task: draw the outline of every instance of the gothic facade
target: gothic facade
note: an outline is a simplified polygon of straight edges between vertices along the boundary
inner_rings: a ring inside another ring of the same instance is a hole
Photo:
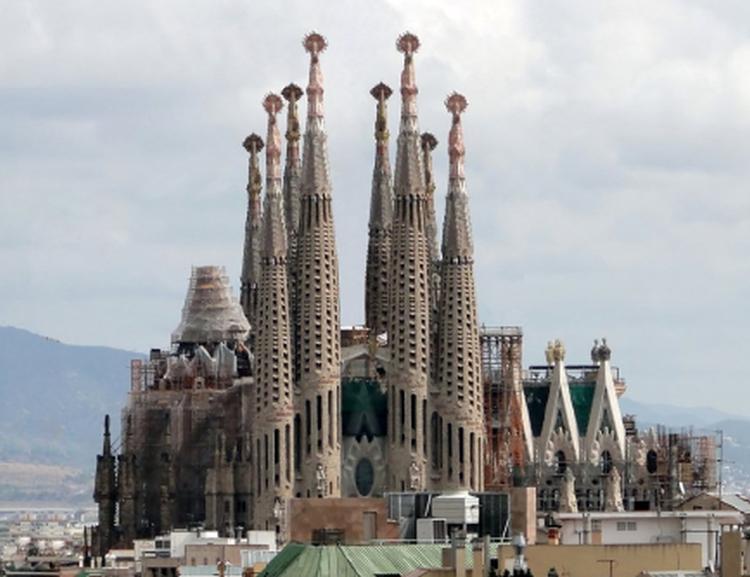
[[[400,120],[393,174],[390,161],[387,102],[392,90],[382,82],[375,87],[375,147],[366,266],[365,327],[341,328],[339,314],[339,274],[325,123],[322,55],[327,45],[324,37],[312,32],[303,41],[310,58],[305,129],[301,132],[297,106],[304,92],[293,83],[262,101],[268,117],[266,139],[252,133],[243,144],[249,155],[248,197],[239,302],[234,299],[223,268],[194,267],[179,327],[174,331],[170,351],[153,350],[147,362],[134,361],[129,401],[122,414],[121,446],[117,455],[108,439],[99,460],[95,497],[102,513],[99,537],[103,550],[115,543],[198,523],[228,535],[243,529],[275,529],[283,542],[292,521],[286,517],[289,499],[381,495],[387,491],[483,490],[481,366],[468,195],[463,166],[465,157],[461,119],[467,100],[455,93],[445,101],[451,120],[448,137],[450,170],[441,253],[438,249],[430,153],[437,143],[433,136],[419,133],[415,60],[420,40],[406,32],[396,44],[403,57]],[[287,101],[285,162],[278,118]],[[265,152],[265,195],[261,170],[261,152]]]
[[[436,184],[431,166],[438,139],[419,130],[416,71],[417,37],[407,32],[396,41],[403,60],[400,84],[400,119],[392,171],[387,106],[392,89],[382,82],[375,86],[375,143],[365,275],[364,327],[340,327],[339,275],[325,119],[322,56],[328,44],[314,32],[303,40],[310,63],[306,91],[292,83],[262,100],[267,119],[265,140],[253,133],[242,143],[249,156],[248,196],[239,301],[234,298],[224,269],[212,265],[193,268],[179,327],[173,332],[171,350],[154,349],[146,361],[133,361],[129,399],[122,413],[119,447],[114,446],[106,420],[103,450],[97,461],[95,499],[99,506],[98,550],[101,554],[112,546],[180,527],[201,525],[229,536],[248,529],[275,530],[283,543],[293,522],[288,516],[290,499],[380,496],[388,492],[427,492],[503,490],[514,484],[537,485],[541,510],[632,506],[631,502],[654,504],[664,497],[655,479],[669,478],[679,457],[657,433],[640,437],[627,431],[619,408],[617,383],[606,344],[596,348],[582,381],[571,384],[563,344],[550,345],[546,366],[521,369],[521,330],[480,329],[474,277],[474,259],[462,118],[468,101],[454,92],[444,101],[450,118],[446,141],[449,167],[441,240],[435,214]],[[303,133],[298,112],[306,94],[306,119]],[[279,124],[286,101],[285,147]],[[265,156],[265,180],[261,173],[261,153]]]

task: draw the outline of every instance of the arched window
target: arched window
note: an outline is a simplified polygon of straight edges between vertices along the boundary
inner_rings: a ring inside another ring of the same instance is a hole
[[[567,462],[565,453],[561,450],[559,450],[555,453],[554,464],[556,474],[560,475],[564,474],[567,468]]]
[[[600,459],[600,470],[603,475],[609,475],[612,469],[612,458],[611,454],[608,450],[604,450],[601,454]]]
[[[656,473],[658,464],[658,457],[656,451],[652,449],[648,451],[646,459],[646,466],[648,473],[652,474]]]

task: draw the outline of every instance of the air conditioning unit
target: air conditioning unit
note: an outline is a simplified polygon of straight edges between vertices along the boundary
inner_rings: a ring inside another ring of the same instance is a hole
[[[440,518],[425,518],[416,520],[416,534],[418,543],[446,543],[448,539],[447,526],[446,519]]]

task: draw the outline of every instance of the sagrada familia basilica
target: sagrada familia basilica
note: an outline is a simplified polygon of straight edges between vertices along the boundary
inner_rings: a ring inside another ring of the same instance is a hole
[[[653,431],[641,436],[620,412],[618,398],[625,389],[606,342],[594,346],[590,364],[566,366],[563,343],[549,343],[544,365],[521,368],[521,330],[516,327],[486,328],[478,318],[462,117],[468,101],[456,92],[445,99],[449,169],[442,234],[438,239],[432,159],[438,138],[419,129],[415,62],[420,43],[415,35],[406,32],[396,42],[404,61],[400,81],[400,120],[392,169],[387,107],[393,89],[381,82],[370,91],[375,101],[375,144],[366,263],[365,323],[363,327],[341,328],[338,264],[325,122],[322,57],[327,45],[323,36],[312,32],[303,41],[310,62],[306,91],[292,83],[262,100],[268,123],[265,138],[253,133],[242,143],[249,156],[248,200],[239,302],[222,267],[194,266],[179,326],[173,333],[171,350],[153,349],[147,361],[134,360],[129,400],[122,412],[120,442],[113,441],[107,418],[102,452],[97,461],[95,498],[99,506],[99,549],[177,528],[200,524],[229,535],[245,529],[277,530],[283,540],[292,521],[286,513],[290,500],[371,496],[410,492],[502,491],[512,486],[535,486],[540,511],[663,506],[675,490],[669,479],[691,478],[672,439]],[[299,110],[304,98],[307,112],[303,134]],[[261,154],[265,156],[265,192],[262,198]],[[284,107],[286,117],[284,142],[279,124]]]

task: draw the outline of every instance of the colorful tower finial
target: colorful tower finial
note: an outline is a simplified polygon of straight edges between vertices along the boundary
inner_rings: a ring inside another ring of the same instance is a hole
[[[464,159],[465,153],[463,133],[460,116],[465,110],[469,104],[463,95],[454,92],[446,98],[445,104],[447,109],[452,115],[453,122],[449,135],[450,178],[464,178]]]
[[[271,93],[264,97],[263,106],[268,115],[268,124],[266,156],[266,174],[267,179],[281,180],[281,138],[277,123],[276,116],[283,107],[283,103],[282,99],[279,95]]]
[[[406,32],[397,39],[397,49],[404,54],[404,66],[401,76],[402,116],[416,117],[417,113],[416,106],[416,97],[418,90],[416,85],[413,55],[419,49],[420,43],[417,36],[409,32]]]
[[[378,101],[375,126],[376,153],[381,155],[387,152],[387,145],[389,137],[389,133],[387,127],[387,105],[386,103],[392,92],[391,88],[382,82],[381,82],[371,89],[370,94]]]
[[[285,135],[287,142],[287,167],[289,167],[290,163],[299,162],[299,141],[301,136],[301,132],[298,114],[298,107],[297,103],[304,94],[303,90],[296,84],[292,83],[284,87],[281,94],[288,103],[287,116],[287,129]]]
[[[307,112],[308,118],[323,118],[323,78],[319,60],[319,54],[325,50],[327,46],[327,42],[323,36],[316,32],[311,32],[304,38],[303,45],[305,49],[310,55],[309,81],[307,89],[308,103],[308,108]]]

